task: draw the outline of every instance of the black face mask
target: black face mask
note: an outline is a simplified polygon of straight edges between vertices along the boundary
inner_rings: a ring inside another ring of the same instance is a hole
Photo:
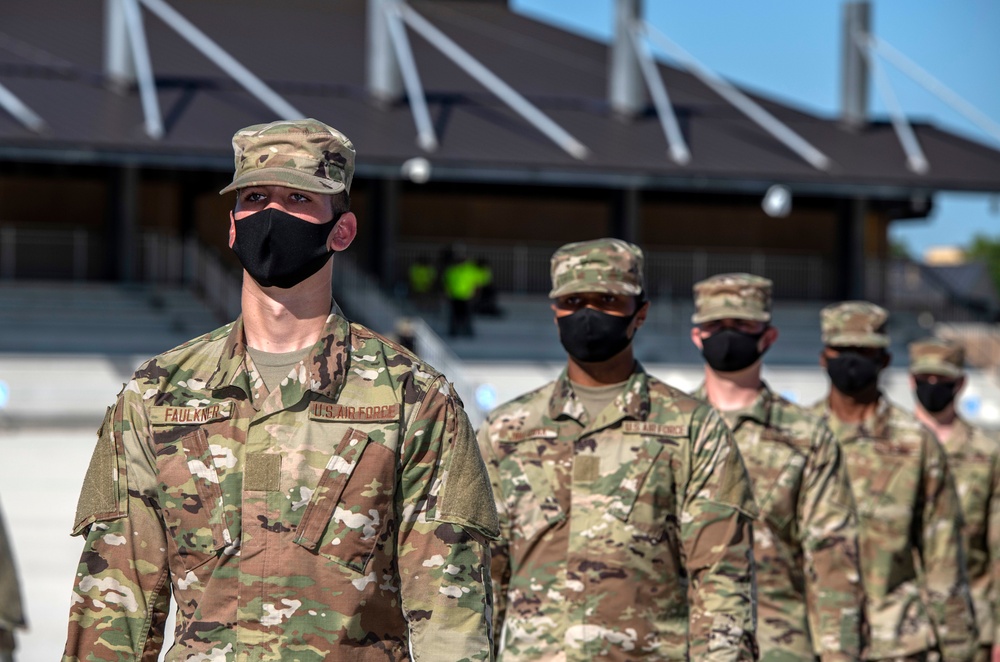
[[[334,253],[325,247],[329,235],[340,215],[325,224],[311,223],[275,208],[267,208],[235,222],[235,238],[233,249],[245,269],[258,284],[265,287],[291,288],[312,275],[325,265]]]
[[[942,411],[953,401],[957,393],[957,382],[941,382],[933,383],[923,380],[916,380],[916,395],[922,407],[928,412],[935,413]]]
[[[855,352],[845,351],[836,357],[827,359],[827,372],[835,388],[842,393],[849,395],[861,393],[876,383],[881,367],[880,358],[872,359]]]
[[[583,308],[567,316],[557,318],[561,343],[568,354],[580,361],[589,363],[605,361],[624,350],[631,342],[627,331],[630,324],[641,306],[637,306],[636,312],[629,316],[616,316],[590,308]]]
[[[733,372],[745,369],[759,360],[763,353],[757,347],[764,331],[757,334],[750,334],[730,328],[725,328],[702,340],[702,354],[706,361],[713,370],[720,372]]]

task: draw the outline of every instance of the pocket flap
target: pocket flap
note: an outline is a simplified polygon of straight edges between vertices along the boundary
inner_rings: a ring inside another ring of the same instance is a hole
[[[353,428],[348,428],[334,454],[328,462],[299,524],[294,542],[305,548],[315,552],[319,547],[323,534],[331,519],[343,492],[344,488],[369,440],[368,434]]]
[[[659,438],[652,438],[644,441],[635,449],[635,458],[628,462],[623,462],[621,478],[611,489],[608,495],[613,498],[607,510],[614,516],[622,521],[627,521],[633,510],[641,490],[656,459],[663,449],[663,441]]]

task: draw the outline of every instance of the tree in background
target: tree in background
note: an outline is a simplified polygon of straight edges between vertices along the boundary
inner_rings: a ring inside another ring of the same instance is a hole
[[[966,254],[969,260],[982,262],[986,264],[993,281],[1000,291],[1000,237],[992,237],[982,234],[977,233],[966,250]]]

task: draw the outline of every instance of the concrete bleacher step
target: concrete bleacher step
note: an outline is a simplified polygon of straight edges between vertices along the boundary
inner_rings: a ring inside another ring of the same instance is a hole
[[[221,323],[193,291],[179,286],[128,285],[87,282],[29,282],[16,281],[0,283],[0,352],[12,353],[153,354],[159,353],[216,328]]]

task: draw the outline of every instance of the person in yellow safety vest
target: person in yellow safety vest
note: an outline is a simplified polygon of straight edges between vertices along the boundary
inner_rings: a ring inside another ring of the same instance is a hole
[[[433,289],[437,275],[435,267],[425,258],[421,257],[416,260],[409,268],[409,284],[411,294],[418,296],[430,294]]]
[[[434,307],[438,274],[437,269],[426,257],[420,257],[409,267],[408,274],[409,294],[416,305],[421,308]]]
[[[467,258],[460,258],[445,270],[443,281],[444,291],[450,305],[449,328],[449,336],[463,335],[471,337],[475,334],[472,325],[472,303],[480,285],[480,276],[478,268],[472,260]]]

